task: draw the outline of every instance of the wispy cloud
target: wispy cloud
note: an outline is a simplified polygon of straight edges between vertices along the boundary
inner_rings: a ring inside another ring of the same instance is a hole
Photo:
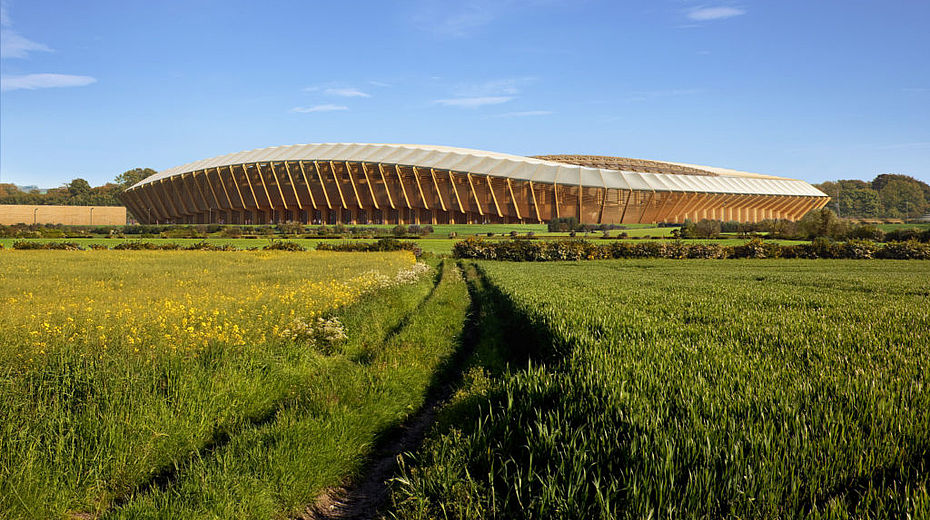
[[[327,104],[322,104],[308,107],[294,107],[291,112],[302,113],[326,112],[335,111],[343,111],[348,110],[348,107],[343,105]]]
[[[740,8],[725,6],[716,6],[712,7],[700,6],[691,9],[687,11],[686,15],[689,19],[700,22],[724,19],[738,16],[746,14],[746,10]]]
[[[930,141],[924,141],[922,142],[910,142],[898,143],[883,145],[877,147],[878,149],[887,150],[914,149],[930,148]]]
[[[416,0],[410,17],[412,23],[419,29],[432,33],[438,37],[453,38],[467,37],[485,27],[500,19],[528,9],[537,9],[546,5],[558,3],[558,0],[469,0],[462,2],[449,2],[445,0]]]
[[[0,58],[27,58],[30,52],[38,51],[43,52],[50,52],[53,50],[44,44],[32,41],[22,36],[12,28],[12,20],[10,17],[5,3],[0,3]]]
[[[46,88],[77,87],[89,85],[96,82],[96,78],[89,76],[62,74],[44,73],[33,74],[6,76],[0,77],[0,91],[10,91],[23,89],[30,90]]]
[[[521,111],[509,112],[498,114],[491,116],[497,118],[516,118],[525,117],[544,116],[553,114],[553,111],[543,110],[532,110],[528,111]]]
[[[515,99],[521,91],[521,85],[534,81],[535,78],[527,77],[525,78],[506,78],[474,83],[458,84],[451,89],[452,96],[447,98],[434,100],[435,104],[463,108],[477,108],[483,106],[505,103]]]
[[[508,102],[515,98],[511,96],[484,96],[480,97],[465,97],[442,99],[435,100],[434,103],[446,106],[472,109],[488,105],[494,105]]]
[[[354,88],[328,88],[323,91],[324,94],[332,96],[345,97],[355,97],[370,98],[371,95],[358,89]]]
[[[704,89],[690,88],[688,89],[662,89],[643,91],[638,91],[630,92],[630,96],[626,99],[629,101],[644,101],[652,99],[695,95],[704,92]]]
[[[393,85],[391,84],[386,82],[373,80],[369,80],[367,83],[370,85],[381,88],[385,88],[390,87]]]

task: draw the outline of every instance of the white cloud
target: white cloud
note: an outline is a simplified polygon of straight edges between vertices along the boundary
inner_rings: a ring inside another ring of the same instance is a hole
[[[51,53],[52,49],[45,45],[28,39],[22,36],[12,29],[12,21],[10,17],[5,2],[0,5],[0,58],[27,58],[30,52],[38,51]]]
[[[373,80],[369,80],[368,83],[369,84],[376,87],[385,88],[393,86],[391,84],[386,82]]]
[[[8,91],[24,89],[31,90],[45,88],[70,87],[76,87],[89,85],[96,82],[96,78],[88,76],[48,73],[41,73],[37,74],[32,74],[8,76],[0,77],[0,91]]]
[[[541,116],[550,115],[554,113],[552,111],[542,110],[532,110],[528,111],[520,111],[497,114],[491,117],[502,118],[511,118],[526,117]]]
[[[358,97],[367,98],[371,97],[371,95],[360,90],[355,88],[328,88],[324,90],[324,94],[333,96],[346,97]]]
[[[296,107],[290,110],[293,112],[302,113],[324,112],[335,111],[343,111],[348,110],[348,107],[343,105],[327,104],[322,104],[309,107]]]
[[[664,89],[645,91],[632,91],[627,99],[629,101],[644,101],[657,98],[663,98],[696,95],[705,91],[702,89],[691,88],[693,89]]]
[[[472,109],[488,105],[492,105],[504,103],[515,99],[511,96],[484,96],[480,97],[464,97],[443,99],[435,100],[434,103],[447,106]]]
[[[469,0],[462,2],[449,2],[445,0],[415,0],[413,4],[413,11],[410,15],[411,22],[421,30],[429,32],[440,38],[453,38],[466,37],[503,18],[518,16],[522,12],[541,9],[549,5],[562,3],[561,0]]]
[[[709,21],[729,18],[746,14],[744,9],[722,6],[715,7],[696,7],[688,11],[687,16],[690,19],[696,21]]]

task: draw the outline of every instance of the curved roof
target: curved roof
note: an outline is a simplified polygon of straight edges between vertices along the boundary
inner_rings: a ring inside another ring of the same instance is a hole
[[[590,167],[554,161],[487,151],[441,146],[396,144],[322,143],[271,147],[229,154],[202,160],[163,170],[135,184],[131,189],[172,176],[211,168],[270,161],[339,161],[385,163],[490,175],[518,180],[602,188],[613,188],[649,191],[674,191],[826,197],[823,193],[804,181],[773,177],[760,178],[742,172],[689,165],[685,166],[710,172],[717,176],[670,173],[654,173]]]

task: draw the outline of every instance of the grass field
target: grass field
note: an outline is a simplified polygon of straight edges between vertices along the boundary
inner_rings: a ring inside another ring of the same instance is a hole
[[[450,264],[417,278],[410,253],[365,254],[256,252],[252,253],[104,251],[88,252],[0,251],[0,405],[4,411],[0,432],[0,518],[48,518],[74,515],[112,518],[267,518],[299,514],[325,487],[339,484],[359,469],[376,437],[418,408],[442,361],[456,348],[468,299],[463,281]]]
[[[472,287],[482,302],[483,337],[472,360],[464,386],[445,409],[429,442],[414,456],[405,458],[403,474],[395,481],[393,515],[406,518],[930,518],[930,262],[792,261],[715,262],[650,260],[542,264],[482,262]]]

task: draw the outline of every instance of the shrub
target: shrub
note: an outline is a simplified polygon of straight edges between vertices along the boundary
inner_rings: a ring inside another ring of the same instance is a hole
[[[294,251],[307,251],[304,247],[299,244],[295,242],[282,240],[272,240],[270,244],[266,245],[261,249],[265,250]]]
[[[877,252],[876,257],[884,259],[899,259],[903,260],[910,259],[930,259],[930,244],[925,243],[921,243],[915,240],[910,240],[905,242],[889,242]]]
[[[68,250],[72,251],[85,250],[79,244],[72,242],[44,242],[22,241],[17,241],[13,243],[13,249],[24,250]]]

